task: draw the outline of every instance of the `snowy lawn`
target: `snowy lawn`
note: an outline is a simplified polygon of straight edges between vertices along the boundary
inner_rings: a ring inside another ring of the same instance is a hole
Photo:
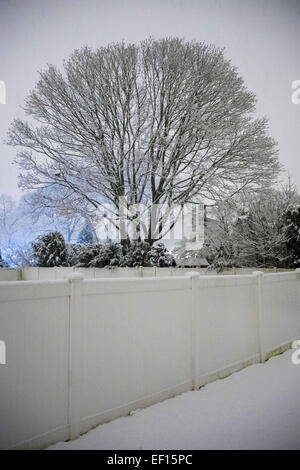
[[[197,391],[189,392],[136,412],[131,416],[120,418],[107,424],[101,425],[76,440],[65,443],[58,443],[48,449],[75,449],[194,449],[300,449],[300,365],[296,366],[291,363],[292,350],[283,354],[272,358],[264,364],[253,365],[224,379],[209,384]]]

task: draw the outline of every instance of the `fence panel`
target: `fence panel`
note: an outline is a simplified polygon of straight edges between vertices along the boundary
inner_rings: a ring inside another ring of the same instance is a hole
[[[34,281],[39,279],[39,268],[37,267],[23,267],[22,270],[22,280],[27,281]]]
[[[247,363],[259,361],[259,347],[256,288],[254,276],[227,276],[217,277],[210,276],[208,277],[199,277],[197,296],[197,308],[195,324],[196,336],[196,358],[199,365],[197,372],[196,382],[199,386],[217,378],[237,370]]]
[[[111,269],[107,268],[95,268],[95,278],[131,278],[140,277],[140,270],[137,268],[115,268]]]
[[[282,273],[278,274],[265,274],[262,278],[262,323],[263,347],[265,355],[275,350],[300,337],[299,295],[299,290],[300,274],[296,273]]]
[[[189,389],[191,384],[190,367],[190,293],[189,280],[185,278],[177,279],[150,280],[145,279],[128,281],[116,280],[103,281],[100,285],[92,281],[83,281],[83,307],[81,321],[81,346],[82,350],[81,379],[81,404],[82,432],[97,424],[127,413],[132,409],[147,405]]]
[[[0,269],[0,281],[5,281],[3,282],[11,281],[15,281],[20,280],[21,276],[21,270],[19,269],[1,268]]]
[[[0,367],[0,448],[5,449],[18,446],[22,448],[41,447],[68,437],[68,347],[69,309],[68,284],[63,282],[43,283],[33,283],[12,282],[0,284],[0,337],[6,342],[6,354],[7,364]]]

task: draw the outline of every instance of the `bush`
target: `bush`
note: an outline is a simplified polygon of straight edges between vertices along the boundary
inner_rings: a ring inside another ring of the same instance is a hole
[[[74,264],[75,264],[80,267],[91,267],[91,264],[96,257],[100,254],[101,250],[101,245],[99,244],[85,244],[81,245],[78,245],[78,249],[74,244],[72,249],[75,254],[74,258],[73,259]]]
[[[108,266],[119,266],[121,261],[122,255],[122,248],[120,244],[109,242],[103,244],[88,244],[80,245],[80,248],[78,250],[78,261],[77,265],[81,267],[98,267],[100,268]]]
[[[67,266],[67,250],[66,246],[65,241],[61,233],[57,232],[51,232],[47,234],[38,237],[36,241],[32,243],[33,255],[34,260],[36,265],[42,267]]]
[[[110,241],[102,244],[93,244],[89,243],[79,244],[71,244],[65,245],[62,235],[56,232],[45,235],[32,244],[35,264],[39,266],[75,266],[87,268],[92,267],[102,268],[105,267],[127,267],[150,266],[167,267],[176,265],[174,258],[167,250],[162,243],[152,247],[147,242],[139,241],[133,241],[125,248],[118,243],[114,243]]]
[[[163,243],[158,243],[158,244],[152,247],[148,255],[150,263],[152,266],[163,267],[167,267],[176,266],[176,263],[174,258],[172,254],[168,252],[166,248]]]
[[[7,266],[2,257],[1,250],[0,251],[0,268],[2,268],[7,267]]]
[[[151,249],[149,243],[140,241],[133,241],[129,246],[126,253],[121,261],[120,266],[125,267],[137,267],[142,266],[146,267],[151,265],[149,259],[149,253]]]
[[[167,250],[163,244],[159,244],[151,248],[147,242],[138,241],[134,241],[124,249],[119,243],[108,242],[103,244],[92,244],[76,245],[71,245],[69,249],[70,262],[71,266],[75,264],[81,267],[96,267],[100,268],[107,267],[125,267],[152,266],[167,267],[176,265],[174,258]]]
[[[89,266],[101,268],[108,266],[114,267],[119,266],[122,258],[122,249],[121,245],[117,243],[108,242],[100,246],[100,250],[98,255],[94,259]]]
[[[84,248],[81,244],[75,243],[69,243],[71,244],[67,244],[67,258],[68,266],[75,266],[79,264],[81,255]]]
[[[300,206],[298,206],[293,208],[289,209],[285,215],[285,219],[284,221],[285,225],[286,243],[286,247],[288,255],[288,260],[285,267],[292,268],[296,268],[300,267]]]

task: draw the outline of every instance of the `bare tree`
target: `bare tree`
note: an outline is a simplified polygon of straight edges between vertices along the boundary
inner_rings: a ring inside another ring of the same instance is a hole
[[[24,232],[22,231],[23,225],[25,221],[25,215],[19,209],[19,207],[14,199],[10,196],[5,194],[0,194],[0,246],[2,250],[3,257],[7,263],[12,264],[12,262],[17,245],[17,240],[20,234],[24,235]]]
[[[17,206],[15,202],[12,197],[5,194],[1,194],[0,197],[0,241],[1,245],[7,249],[11,249],[14,245],[14,237],[19,227],[20,217],[16,210]]]
[[[206,232],[207,248],[213,266],[223,268],[227,266],[246,267],[287,267],[290,262],[291,253],[289,253],[287,247],[289,236],[286,225],[286,216],[288,212],[299,205],[299,195],[295,187],[289,181],[287,185],[261,193],[257,195],[247,192],[242,193],[233,198],[230,204],[220,204],[215,208],[214,223]]]
[[[229,197],[246,187],[258,188],[270,184],[279,169],[274,140],[268,136],[266,119],[254,119],[256,97],[246,90],[242,79],[220,49],[197,42],[186,42],[177,38],[154,40],[150,38],[138,45],[119,43],[100,48],[94,51],[87,47],[75,51],[65,63],[63,73],[52,65],[40,73],[40,79],[26,101],[25,109],[30,119],[27,123],[18,118],[11,124],[8,143],[21,148],[17,160],[21,167],[20,183],[23,188],[63,188],[66,197],[56,203],[63,208],[76,211],[86,201],[91,214],[108,202],[112,205],[112,217],[119,229],[118,199],[125,196],[129,204],[144,204],[147,208],[154,204],[181,205],[203,198],[215,200]],[[160,223],[156,238],[161,238],[163,229]],[[148,240],[152,243],[149,226]]]
[[[52,188],[41,188],[35,191],[31,191],[24,196],[22,200],[22,212],[38,227],[43,228],[43,232],[52,231],[58,231],[62,233],[67,243],[69,243],[76,233],[78,234],[85,221],[85,216],[84,207],[77,207],[76,211],[71,207],[65,207],[64,210],[60,210],[65,194],[64,188],[56,188],[56,190]]]
[[[285,217],[288,211],[299,204],[299,195],[293,186],[288,185],[278,190],[273,190],[261,195],[257,198],[249,197],[247,202],[247,206],[240,213],[235,225],[233,233],[233,242],[236,248],[236,260],[239,266],[272,267],[287,267],[290,261],[290,254],[287,249],[288,238],[288,233],[286,227]]]

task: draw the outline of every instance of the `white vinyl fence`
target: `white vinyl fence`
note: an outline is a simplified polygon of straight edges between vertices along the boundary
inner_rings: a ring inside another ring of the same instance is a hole
[[[188,268],[168,268],[146,267],[126,268],[128,267],[120,268],[90,268],[68,267],[56,267],[52,268],[34,267],[23,267],[21,276],[22,280],[55,280],[67,278],[69,274],[76,272],[81,274],[84,279],[92,279],[105,278],[109,279],[122,278],[161,277],[176,276],[186,275],[184,274],[192,270]],[[205,274],[207,270],[206,268],[200,269],[197,271]]]
[[[83,275],[84,279],[113,278],[129,278],[154,277],[183,276],[188,272],[196,272],[202,275],[215,275],[219,273],[207,268],[182,268],[178,267],[162,268],[156,267],[118,268],[90,268],[68,267],[55,267],[51,268],[45,267],[24,267],[22,268],[4,268],[0,269],[0,281],[7,281],[24,280],[28,281],[35,280],[53,280],[66,279],[68,275],[75,272]],[[245,274],[250,274],[258,269],[256,268],[231,268],[222,272],[222,275]],[[277,272],[276,268],[262,269],[266,273]],[[279,271],[286,271],[288,270],[277,270]]]
[[[96,425],[127,414],[134,409],[143,407],[205,384],[254,362],[263,361],[273,351],[286,346],[293,340],[300,338],[300,272],[277,274],[260,274],[233,276],[200,276],[196,273],[176,277],[107,279],[83,279],[81,274],[71,273],[68,280],[38,281],[13,281],[0,283],[0,339],[6,343],[6,365],[0,365],[0,448],[42,448],[60,440],[73,439]]]
[[[0,282],[3,281],[14,281],[21,280],[22,278],[22,269],[6,268],[0,268]]]

